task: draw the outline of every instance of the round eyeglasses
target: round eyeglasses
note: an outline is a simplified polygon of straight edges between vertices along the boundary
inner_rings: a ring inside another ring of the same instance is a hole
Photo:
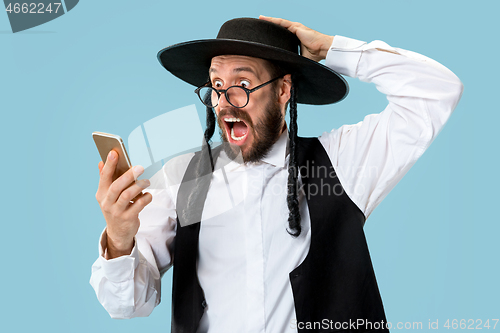
[[[275,78],[260,85],[252,89],[248,89],[244,87],[235,85],[230,87],[226,89],[216,89],[210,86],[206,86],[211,83],[209,82],[195,90],[195,92],[198,96],[203,104],[207,106],[212,108],[216,107],[219,103],[220,98],[222,93],[224,93],[226,99],[233,107],[238,108],[243,108],[248,104],[250,95],[253,92],[273,82],[282,76]]]

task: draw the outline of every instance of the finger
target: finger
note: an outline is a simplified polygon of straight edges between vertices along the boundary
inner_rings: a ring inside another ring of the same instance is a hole
[[[297,29],[297,25],[296,22],[293,22],[285,19],[270,17],[268,17],[261,15],[260,14],[259,19],[261,19],[272,22],[286,28],[292,32],[295,33]]]
[[[144,168],[139,165],[131,168],[118,178],[110,185],[106,199],[108,201],[112,203],[116,202],[123,191],[132,184],[136,180],[138,176],[144,172]],[[138,192],[131,197],[126,201],[127,204]]]
[[[126,209],[130,204],[130,202],[136,198],[142,191],[150,185],[149,179],[137,180],[133,185],[132,185],[123,191],[119,196],[116,202],[117,208],[122,211]]]
[[[147,192],[138,199],[132,204],[129,206],[128,211],[130,214],[134,215],[134,216],[139,214],[144,208],[146,206],[150,203],[151,203],[153,198],[151,193]]]
[[[260,15],[259,18],[264,20],[269,21],[287,28],[292,25],[292,22],[284,19],[271,17]]]
[[[132,203],[133,203],[139,199],[143,196],[144,196],[145,193],[141,191],[138,195],[137,195],[131,200],[129,201]]]
[[[102,168],[104,167],[104,162],[100,161],[98,164],[99,172],[102,172]]]
[[[101,171],[99,184],[98,187],[98,191],[102,191],[106,192],[109,187],[112,183],[113,179],[112,178],[116,168],[116,166],[118,159],[118,155],[115,150],[111,150],[109,153]]]

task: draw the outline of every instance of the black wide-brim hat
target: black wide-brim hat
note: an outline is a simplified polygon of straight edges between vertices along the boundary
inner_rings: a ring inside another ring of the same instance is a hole
[[[295,73],[294,79],[297,89],[297,102],[304,104],[323,105],[337,102],[345,98],[348,92],[348,85],[342,76],[325,66],[308,58],[299,55],[300,42],[296,35],[285,28],[268,21],[251,18],[237,18],[224,23],[215,39],[197,40],[173,45],[161,50],[158,54],[159,61],[166,69],[179,78],[188,83],[198,87],[208,82],[208,75],[212,57],[223,55],[244,55],[273,61],[284,67],[290,74]]]

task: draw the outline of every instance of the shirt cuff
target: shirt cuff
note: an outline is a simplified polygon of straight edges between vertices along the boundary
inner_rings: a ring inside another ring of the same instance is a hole
[[[343,75],[351,77],[356,77],[357,68],[362,53],[362,49],[366,42],[361,41],[337,35],[333,38],[333,42],[327,53],[325,62],[326,66]]]
[[[134,236],[134,246],[130,255],[125,255],[111,259],[106,259],[105,255],[107,250],[107,236],[105,228],[101,234],[99,245],[99,259],[104,275],[109,281],[117,283],[132,279],[134,278],[134,272],[139,264],[140,258],[137,246],[137,241]]]

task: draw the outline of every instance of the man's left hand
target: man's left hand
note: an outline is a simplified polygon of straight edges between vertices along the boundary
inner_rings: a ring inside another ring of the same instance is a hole
[[[301,43],[301,55],[318,62],[321,60],[325,59],[329,48],[333,42],[334,36],[325,35],[307,27],[300,23],[294,22],[279,18],[267,17],[260,14],[259,19],[270,21],[287,29],[296,35],[299,39]]]

